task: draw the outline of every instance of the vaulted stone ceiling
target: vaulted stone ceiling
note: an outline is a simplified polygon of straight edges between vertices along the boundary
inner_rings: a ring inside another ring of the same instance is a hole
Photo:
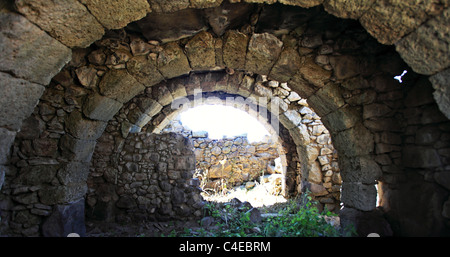
[[[186,0],[168,1],[164,0],[134,1],[56,0],[52,1],[8,0],[0,5],[0,73],[2,90],[0,94],[0,187],[6,175],[14,174],[9,166],[13,143],[25,119],[31,116],[37,103],[59,101],[56,93],[67,81],[66,109],[58,112],[63,116],[78,108],[82,114],[70,125],[75,131],[69,131],[59,143],[66,180],[59,176],[61,183],[38,191],[40,197],[60,209],[84,195],[83,178],[76,176],[77,184],[67,184],[73,171],[86,170],[97,138],[101,135],[105,125],[125,103],[144,90],[162,81],[205,71],[243,71],[252,74],[268,75],[282,82],[286,82],[314,108],[332,134],[343,175],[344,206],[348,207],[341,217],[357,223],[367,217],[379,222],[379,210],[374,209],[376,194],[374,183],[379,180],[385,215],[398,234],[448,234],[449,205],[448,162],[448,121],[450,117],[449,82],[449,1],[360,1],[246,0],[242,1]],[[392,77],[401,73],[405,66],[404,62],[411,67],[405,80],[407,87],[399,88]],[[412,202],[407,200],[411,193],[421,198],[424,191],[423,199],[417,206],[418,212],[410,213]],[[78,88],[71,86],[70,76],[80,79]],[[326,40],[332,40],[339,51],[329,47]],[[438,217],[435,221],[423,220],[430,216]],[[36,195],[35,191],[28,192],[31,200]],[[101,47],[110,49],[102,54]],[[359,47],[358,42],[364,42],[364,47]],[[45,113],[39,105],[39,114]],[[57,195],[63,198],[52,199]]]

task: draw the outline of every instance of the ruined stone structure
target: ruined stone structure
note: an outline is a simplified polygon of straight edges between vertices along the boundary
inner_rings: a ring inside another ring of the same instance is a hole
[[[0,188],[1,234],[27,236],[64,236],[72,232],[84,234],[84,222],[90,207],[100,204],[90,198],[92,186],[100,180],[119,183],[118,173],[101,168],[115,162],[117,171],[150,169],[151,164],[159,168],[159,172],[133,175],[128,183],[123,175],[120,179],[128,197],[136,198],[136,207],[142,215],[150,215],[156,202],[161,213],[177,213],[183,216],[196,215],[197,201],[188,201],[186,197],[195,193],[195,184],[190,175],[193,163],[183,137],[151,134],[162,130],[183,106],[198,98],[242,99],[250,113],[269,113],[265,118],[275,132],[278,123],[280,141],[292,145],[284,147],[295,181],[294,191],[328,189],[324,178],[311,181],[312,163],[325,161],[311,154],[312,140],[322,140],[302,122],[305,118],[298,100],[290,100],[292,91],[299,95],[317,115],[329,134],[327,141],[335,149],[342,183],[339,199],[343,208],[339,212],[342,224],[353,223],[362,237],[373,231],[382,235],[450,235],[450,154],[449,39],[450,9],[447,1],[402,1],[278,0],[215,0],[61,1],[7,0],[0,5]],[[112,199],[119,205],[129,203],[105,187],[98,195],[106,204]],[[110,156],[102,165],[100,152],[120,153],[121,146],[136,155]],[[168,142],[167,151],[157,159],[155,141]],[[138,159],[149,153],[156,159],[141,164]],[[113,140],[113,149],[102,149],[102,143]],[[393,78],[408,70],[401,83]],[[133,193],[132,183],[142,182]],[[271,87],[268,81],[276,81],[277,87]],[[107,205],[102,216],[109,217]]]

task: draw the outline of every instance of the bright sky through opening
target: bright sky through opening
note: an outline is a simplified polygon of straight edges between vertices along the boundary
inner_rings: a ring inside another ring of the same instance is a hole
[[[230,106],[214,105],[204,105],[192,108],[180,114],[180,119],[183,125],[194,131],[207,131],[210,139],[220,139],[224,136],[231,137],[241,135],[246,133],[250,142],[261,141],[269,133],[259,121],[245,112]]]

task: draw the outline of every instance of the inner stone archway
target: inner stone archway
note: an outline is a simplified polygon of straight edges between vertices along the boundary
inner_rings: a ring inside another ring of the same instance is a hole
[[[6,179],[3,188],[11,197],[5,198],[2,213],[7,213],[14,229],[23,235],[39,235],[43,223],[52,214],[68,209],[77,214],[86,191],[86,173],[96,141],[102,133],[105,125],[124,104],[138,93],[163,79],[170,79],[198,69],[211,70],[219,69],[242,70],[268,75],[281,82],[287,82],[290,87],[304,97],[319,115],[330,132],[338,152],[343,181],[342,201],[348,211],[346,217],[353,222],[369,217],[371,221],[380,221],[379,210],[375,211],[375,183],[382,181],[382,214],[391,222],[397,234],[445,234],[448,229],[448,173],[447,169],[448,121],[439,110],[445,110],[445,88],[447,60],[441,60],[448,52],[440,46],[431,51],[428,42],[447,43],[446,34],[434,33],[445,27],[448,15],[447,5],[435,9],[420,5],[413,8],[414,12],[423,13],[417,21],[386,38],[369,21],[383,21],[383,9],[377,3],[350,11],[336,2],[324,1],[325,9],[338,16],[358,18],[367,30],[383,42],[397,42],[396,47],[405,60],[419,73],[432,75],[437,103],[433,97],[433,89],[427,78],[413,73],[401,88],[392,78],[404,69],[405,65],[392,48],[379,45],[357,26],[329,32],[314,36],[317,31],[309,30],[311,25],[319,27],[321,22],[301,23],[306,25],[292,33],[284,34],[283,30],[265,31],[261,23],[258,31],[253,30],[254,24],[229,31],[222,36],[207,31],[195,37],[156,46],[146,54],[148,44],[139,40],[120,36],[106,41],[99,41],[91,48],[74,50],[71,64],[54,79],[41,98],[35,114],[26,121],[25,127],[36,126],[40,128],[39,133],[22,132],[16,141],[14,149],[9,149],[23,120],[28,117],[43,90],[50,80],[70,58],[70,50],[62,44],[74,47],[82,44],[66,41],[67,37],[43,22],[52,9],[40,6],[42,17],[37,19],[19,7],[23,15],[60,40],[63,44],[49,36],[22,16],[11,11],[9,7],[1,13],[7,24],[23,24],[11,34],[25,31],[33,36],[47,39],[32,42],[52,42],[52,47],[35,47],[37,54],[58,52],[58,56],[43,54],[51,57],[44,61],[42,71],[17,66],[21,59],[5,59],[1,75],[7,86],[17,85],[12,95],[10,90],[2,103],[27,106],[18,112],[15,119],[7,119],[11,115],[7,112],[1,129],[4,155],[13,154],[6,172],[7,157],[0,159],[1,167],[0,180]],[[102,36],[102,25],[109,29],[122,27],[132,20],[108,22],[108,18],[102,17],[103,25],[93,22],[101,29],[89,31]],[[87,7],[96,16],[95,4],[82,5],[77,2],[73,6],[88,16]],[[7,27],[1,27],[2,35],[11,49],[22,49],[20,44],[10,44]],[[17,96],[28,87],[33,88],[27,101],[16,101]],[[424,196],[418,205],[407,199],[410,191]],[[204,53],[195,53],[195,42],[209,42]],[[271,45],[274,49],[258,52],[250,42],[257,42],[258,46]],[[174,9],[164,6],[154,5],[162,12],[182,9],[190,5],[178,6]],[[131,45],[142,47],[143,52],[129,51]],[[412,205],[420,207],[421,212],[407,212]],[[418,226],[425,218],[435,216],[422,227]],[[256,65],[254,60],[272,65]],[[381,26],[383,31],[389,31],[390,26]],[[140,8],[142,18],[147,8]],[[401,15],[399,9],[394,8],[394,13]],[[323,21],[324,12],[316,21]],[[332,45],[331,51],[323,45]],[[86,65],[86,57],[92,64]],[[319,17],[319,12],[310,17]]]
[[[163,94],[154,95],[149,92],[145,92],[136,96],[128,103],[124,107],[109,124],[107,130],[99,140],[101,142],[94,155],[93,163],[99,163],[99,170],[91,168],[91,173],[97,177],[109,170],[116,170],[115,166],[118,160],[111,160],[114,156],[127,155],[131,150],[118,150],[112,153],[107,149],[117,148],[117,142],[127,142],[132,134],[138,133],[140,150],[146,142],[140,140],[151,132],[159,133],[183,109],[203,104],[222,104],[235,107],[243,110],[262,121],[275,138],[274,140],[283,142],[278,151],[281,156],[287,155],[284,161],[286,169],[283,173],[283,196],[294,196],[310,189],[321,205],[321,209],[339,212],[340,204],[340,188],[341,180],[335,152],[329,134],[320,121],[320,117],[307,107],[307,103],[303,100],[285,84],[267,80],[264,76],[259,78],[241,73],[232,75],[224,85],[222,80],[216,80],[230,75],[217,73],[191,74],[189,79],[176,79],[154,86],[158,92],[167,92]],[[104,208],[114,208],[116,201],[121,201],[117,196],[114,202],[109,197],[101,200],[101,195],[95,193],[87,195],[92,209],[102,209],[100,216],[105,216],[104,212],[109,212]],[[279,101],[285,99],[292,102],[289,112],[285,115],[273,115],[274,110],[279,113],[288,107],[287,102],[281,106]],[[240,95],[225,93],[230,92],[246,91],[238,90],[244,81],[248,84],[245,99]],[[260,91],[272,92],[274,96],[269,98],[263,97],[257,99],[249,96]],[[101,182],[94,187],[90,186],[92,192],[101,191],[104,186]],[[189,96],[185,93],[179,93],[190,88],[196,94]],[[140,163],[143,158],[139,156],[126,158]],[[128,171],[137,172],[138,168],[125,167],[125,162],[121,164]],[[167,90],[167,88],[176,84],[177,91]],[[107,206],[97,205],[101,201],[109,203]],[[121,184],[121,170],[116,177]],[[197,81],[196,87],[192,88],[192,81]],[[135,150],[133,156],[142,151]],[[173,97],[176,91],[179,98]],[[284,90],[283,95],[276,93]],[[131,183],[132,187],[140,185]],[[130,206],[125,207],[119,203],[122,209]],[[114,141],[116,146],[110,146]],[[204,93],[202,89],[210,91]],[[257,84],[255,90],[253,83]],[[135,175],[130,174],[130,179]],[[127,202],[133,199],[127,198]],[[136,201],[139,196],[135,195]]]

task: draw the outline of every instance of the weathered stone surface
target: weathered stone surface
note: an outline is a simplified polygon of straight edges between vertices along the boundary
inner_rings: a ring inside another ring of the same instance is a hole
[[[73,111],[68,118],[65,123],[67,132],[68,132],[73,136],[79,139],[91,140],[95,140],[99,138],[103,132],[107,124],[106,122],[94,120],[91,120],[83,118],[82,113],[78,111]]]
[[[150,0],[149,2],[153,11],[166,13],[167,12],[173,12],[188,8],[190,4],[190,0],[180,0],[176,1],[170,0]]]
[[[7,168],[5,166],[1,165],[0,166],[0,189],[1,189],[4,183],[6,171]]]
[[[308,181],[316,184],[320,184],[322,181],[322,174],[319,162],[315,161],[308,165]]]
[[[6,71],[12,73],[16,76],[43,85],[47,85],[50,81],[71,58],[71,50],[58,41],[54,39],[22,16],[14,13],[0,12],[0,71]]]
[[[279,2],[286,5],[301,6],[299,7],[308,8],[313,7],[321,4],[325,1],[323,0],[278,0],[278,2]]]
[[[331,112],[332,112],[343,106],[345,103],[344,99],[342,98],[342,94],[340,88],[334,84],[330,83],[325,86],[321,88],[313,95],[308,99],[308,102],[313,108],[319,116],[324,116]]]
[[[96,94],[91,94],[87,99],[83,107],[83,114],[89,118],[95,120],[108,121],[122,108],[123,104],[113,99]]]
[[[312,194],[312,195],[317,196],[323,196],[328,194],[328,192],[326,188],[322,185],[317,184],[313,183],[311,183],[309,188]]]
[[[301,65],[301,60],[298,51],[291,47],[283,49],[278,60],[273,67],[269,75],[269,78],[280,82],[288,82],[298,71]]]
[[[325,0],[323,4],[325,10],[329,13],[341,18],[346,18],[357,19],[367,11],[372,5],[375,0],[356,0],[352,1],[332,0]]]
[[[75,71],[78,79],[80,83],[84,86],[88,88],[95,88],[98,81],[97,70],[94,68],[86,66],[82,66]]]
[[[442,216],[448,219],[450,219],[450,199],[446,201],[443,206]]]
[[[293,128],[300,124],[302,118],[298,111],[294,110],[289,110],[281,114],[279,118],[281,123],[284,124],[282,125],[288,129],[289,129]]]
[[[297,145],[306,145],[310,143],[310,139],[308,131],[306,125],[302,124],[301,124],[300,125],[289,130],[291,136],[294,141]]]
[[[141,92],[146,88],[141,84],[132,76],[125,70],[111,70],[105,74],[99,84],[100,92],[103,95],[114,99],[122,103],[126,103],[136,95]]]
[[[415,168],[429,168],[436,167],[441,165],[440,157],[435,149],[426,147],[418,146],[408,146],[410,147],[403,148],[402,155],[403,162],[406,167]]]
[[[161,74],[156,67],[156,61],[146,57],[147,56],[137,56],[130,59],[127,63],[127,69],[129,73],[135,77],[137,81],[141,83],[145,86],[150,87],[157,84],[165,78]]]
[[[296,73],[288,83],[289,87],[299,95],[303,98],[307,99],[308,98],[316,92],[316,90],[314,86],[303,78],[300,73]]]
[[[64,165],[58,170],[57,177],[61,184],[65,185],[82,183],[86,182],[89,174],[90,163],[75,162],[71,162],[69,163]]]
[[[254,9],[253,5],[246,3],[237,3],[233,4],[225,0],[221,5],[214,8],[209,8],[204,10],[205,16],[214,33],[218,36],[222,36],[229,27],[233,29],[246,22],[248,18],[251,14]]]
[[[450,190],[450,172],[438,172],[434,173],[434,178],[437,183],[444,187],[448,190]]]
[[[377,191],[375,185],[367,185],[360,182],[345,182],[345,179],[342,185],[341,202],[347,207],[351,207],[363,211],[370,211],[376,208],[376,203]]]
[[[57,172],[60,166],[58,165],[39,165],[35,166],[28,166],[23,168],[21,174],[13,180],[15,184],[23,185],[27,185],[31,186],[40,185],[44,183],[50,183],[54,179]]]
[[[44,87],[38,84],[32,83],[22,79],[15,78],[8,74],[0,72],[0,81],[2,82],[0,85],[0,126],[8,128],[12,130],[19,130],[22,124],[22,120],[30,116],[43,93],[45,89]]]
[[[340,223],[342,228],[348,227],[352,225],[355,229],[358,236],[363,237],[367,237],[371,233],[377,233],[381,237],[389,237],[393,236],[393,232],[391,227],[389,223],[385,218],[383,212],[377,209],[369,212],[357,210],[346,206],[339,212],[340,219]]]
[[[448,56],[448,43],[450,40],[449,26],[447,26],[450,22],[450,9],[448,8],[441,13],[440,15],[429,20],[414,31],[400,40],[396,44],[396,49],[404,61],[416,72],[421,74],[430,75],[434,74],[448,67],[450,63]],[[434,2],[430,2],[430,4],[434,4]]]
[[[190,0],[190,7],[195,8],[200,8],[198,9],[206,8],[210,8],[220,6],[223,1],[224,0]]]
[[[374,3],[359,19],[363,27],[382,44],[394,44],[401,38],[411,32],[426,20],[431,15],[439,14],[443,9],[441,4],[439,3],[427,1],[406,1],[384,0],[382,1],[374,1]]]
[[[159,113],[162,110],[163,106],[155,100],[147,98],[143,98],[145,99],[139,99],[138,104],[139,107],[142,112],[152,117]]]
[[[163,51],[160,52],[157,59],[157,66],[162,75],[166,78],[174,78],[186,74],[188,74],[191,70],[188,60],[182,49],[177,42],[172,42],[164,45],[163,47]]]
[[[8,161],[10,153],[10,150],[15,138],[16,134],[16,133],[3,128],[0,128],[0,165],[2,164],[6,164]]]
[[[237,31],[229,30],[224,34],[223,43],[223,60],[226,66],[230,68],[237,69],[245,69],[245,66],[247,47],[249,40],[247,35]]]
[[[150,12],[150,6],[146,0],[124,0],[120,1],[110,0],[81,0],[81,3],[85,4],[89,10],[96,18],[100,23],[108,29],[119,29],[125,27],[129,23],[140,19],[147,15],[148,12]]]
[[[349,157],[353,156],[362,155],[366,155],[374,151],[374,145],[373,136],[362,124],[358,123],[353,127],[347,130],[342,131],[337,133],[333,138],[333,143],[340,153],[344,154]]]
[[[363,119],[368,119],[378,117],[382,117],[389,113],[391,110],[387,105],[378,103],[373,103],[371,104],[365,105],[363,108]]]
[[[48,237],[67,237],[68,234],[72,233],[76,233],[81,236],[85,236],[86,231],[85,224],[85,220],[84,207],[85,203],[84,198],[73,203],[65,205],[58,205],[54,206],[52,213],[44,222],[42,225],[42,232],[43,236]]]
[[[174,41],[192,36],[199,32],[207,29],[207,25],[206,25],[202,15],[202,10],[192,9],[183,9],[184,10],[166,13],[156,13],[154,12],[138,21],[136,23],[142,31],[147,40],[157,40],[163,43]],[[173,1],[167,0],[167,3],[176,3]]]
[[[79,1],[56,0],[35,1],[23,0],[15,2],[18,11],[24,15],[31,21],[49,33],[53,37],[57,39],[65,45],[71,48],[76,47],[83,48],[88,46],[93,42],[101,38],[104,33],[104,29]]]
[[[309,57],[305,57],[302,61],[299,71],[302,76],[308,81],[312,84],[318,87],[323,87],[331,76],[332,72],[324,69],[321,66],[317,65],[313,58]]]
[[[268,75],[271,69],[277,60],[281,52],[283,44],[280,40],[273,35],[268,33],[261,34],[253,34],[249,42],[248,47],[246,58],[245,69],[256,73],[261,74]]]
[[[204,69],[206,70],[214,68],[216,66],[215,45],[213,36],[207,32],[200,32],[191,39],[185,46],[186,54],[190,62],[192,69],[196,70],[200,70]]]
[[[449,119],[450,119],[450,87],[448,86],[450,83],[450,68],[449,68],[434,75],[430,77],[429,78],[432,84],[435,91],[433,92],[433,96],[441,112]]]
[[[95,148],[96,141],[92,140],[87,140],[77,139],[67,134],[61,138],[61,148],[63,151],[62,155],[68,159],[74,161],[86,162],[90,162]]]
[[[356,108],[347,106],[341,108],[322,117],[322,121],[326,126],[328,128],[333,132],[345,130],[352,127],[356,124],[361,121],[361,112]]]
[[[334,76],[335,75],[337,79],[345,79],[353,77],[359,74],[360,72],[359,66],[359,62],[360,62],[357,57],[348,55],[343,55],[339,56],[331,56],[330,59],[330,63],[333,68],[334,72]]]
[[[357,156],[359,157],[345,158],[339,158],[339,166],[341,170],[340,174],[341,174],[343,181],[348,182],[360,182],[366,184],[375,184],[380,178],[382,174],[382,170],[378,165],[372,158],[371,156]]]

